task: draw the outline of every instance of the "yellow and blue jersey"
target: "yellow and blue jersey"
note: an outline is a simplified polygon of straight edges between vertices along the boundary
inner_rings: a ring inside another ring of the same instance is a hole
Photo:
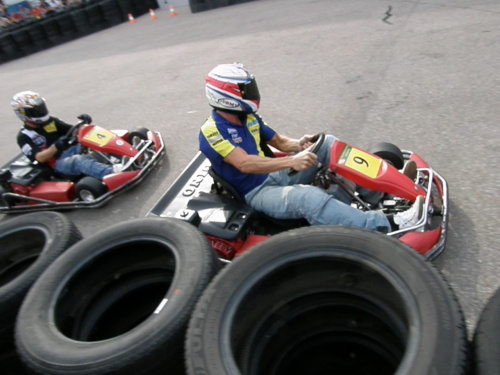
[[[260,116],[253,114],[248,114],[246,119],[241,126],[231,123],[213,111],[211,117],[209,117],[201,128],[199,136],[200,151],[209,159],[215,172],[233,186],[242,197],[259,185],[267,178],[268,174],[246,174],[241,172],[231,165],[224,162],[224,158],[228,156],[236,147],[240,147],[248,154],[264,157],[264,153],[260,147],[261,141],[267,142],[273,138],[276,132],[263,121]]]

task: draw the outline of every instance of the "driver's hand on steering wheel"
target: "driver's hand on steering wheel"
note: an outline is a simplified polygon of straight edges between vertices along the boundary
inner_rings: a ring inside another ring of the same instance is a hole
[[[315,142],[315,140],[313,141],[311,140],[317,136],[315,135],[305,135],[301,137],[299,141],[299,150],[301,151],[306,149],[312,146]]]
[[[317,155],[308,151],[309,150],[304,150],[292,156],[293,161],[293,165],[292,168],[296,171],[301,171],[305,170],[309,168],[314,164],[315,164],[317,159]]]

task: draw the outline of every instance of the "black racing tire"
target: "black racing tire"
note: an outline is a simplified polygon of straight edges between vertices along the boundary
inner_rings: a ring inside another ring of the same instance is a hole
[[[26,294],[33,283],[52,262],[72,245],[79,241],[82,237],[75,225],[66,217],[59,213],[47,211],[28,214],[10,219],[0,224],[0,348],[13,346],[13,329],[16,315]]]
[[[129,133],[128,139],[128,143],[133,144],[134,138],[136,137],[142,140],[146,140],[148,139],[148,135],[147,134],[149,130],[148,128],[143,127],[139,127]]]
[[[76,183],[75,188],[76,195],[80,200],[89,202],[93,201],[108,192],[106,185],[100,180],[90,176],[86,176],[81,179]]]
[[[354,374],[428,374],[453,375],[464,374],[468,365],[467,340],[464,319],[458,302],[449,285],[432,265],[412,250],[395,239],[380,233],[354,228],[322,226],[297,229],[279,234],[249,250],[219,273],[203,294],[192,316],[186,340],[186,362],[189,375],[237,375]]]
[[[500,373],[500,287],[489,299],[482,311],[476,328],[473,341],[475,375],[487,375]]]
[[[205,236],[189,223],[177,219],[141,218],[117,224],[81,241],[62,256],[40,277],[28,294],[18,315],[16,327],[16,346],[22,360],[35,372],[46,374],[86,374],[90,375],[109,374],[153,374],[168,370],[169,374],[185,374],[182,352],[185,332],[190,315],[203,290],[220,267],[220,262]]]
[[[372,154],[376,155],[385,160],[395,167],[397,169],[402,169],[405,161],[401,149],[397,146],[391,143],[382,142],[374,145],[370,147],[367,151]]]

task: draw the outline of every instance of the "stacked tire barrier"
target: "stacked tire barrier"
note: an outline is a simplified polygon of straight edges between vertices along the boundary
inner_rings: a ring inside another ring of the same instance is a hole
[[[53,212],[40,212],[18,217],[8,221],[0,223],[0,357],[0,366],[3,374],[24,374],[23,369],[14,349],[14,326],[18,311],[26,294],[33,284],[45,270],[51,264],[64,252],[82,238],[81,234],[71,221],[61,214]]]
[[[308,227],[281,233],[258,245],[223,267],[205,236],[189,223],[171,218],[143,218],[117,224],[82,240],[78,229],[60,213],[40,212],[16,218],[0,224],[0,366],[3,374],[89,374],[264,375],[280,375],[342,373],[366,375],[388,375],[393,374],[488,375],[500,373],[500,323],[500,288],[488,301],[480,317],[472,342],[468,341],[463,314],[452,288],[431,263],[395,239],[376,232],[344,227]]]
[[[71,7],[64,11],[50,14],[40,20],[34,20],[4,31],[0,32],[0,63],[11,61],[71,40],[97,32],[119,24],[128,20],[127,15],[132,14],[136,17],[146,13],[151,9],[159,8],[156,0],[101,0],[99,1],[86,1],[83,5]]]
[[[394,239],[382,234],[352,228],[332,227],[309,227],[282,233],[252,248],[219,273],[204,293],[193,313],[187,337],[186,358],[189,375],[257,375],[334,374],[429,374],[452,375],[466,374],[469,366],[467,337],[462,312],[453,292],[440,273],[420,256]]]
[[[220,263],[206,238],[194,226],[176,219],[144,218],[122,223],[80,241],[58,258],[36,282],[25,299],[17,318],[16,345],[21,358],[33,372],[43,374],[119,374],[126,375],[167,373],[177,375],[185,374],[183,355],[184,334],[192,311],[202,292],[220,268]]]
[[[191,12],[194,13],[205,11],[222,7],[232,5],[248,2],[254,0],[189,0],[189,4]]]

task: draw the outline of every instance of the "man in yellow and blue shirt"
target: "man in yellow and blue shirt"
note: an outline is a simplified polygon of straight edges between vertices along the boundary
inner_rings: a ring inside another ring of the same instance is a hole
[[[330,158],[329,151],[336,138],[328,134],[316,154],[309,151],[313,135],[305,135],[299,139],[294,139],[278,133],[266,124],[256,113],[260,104],[260,95],[255,78],[241,63],[219,65],[210,71],[205,78],[206,83],[205,88],[208,100],[213,109],[212,114],[201,128],[199,136],[200,151],[210,160],[214,172],[228,182],[252,208],[276,219],[291,219],[304,218],[312,225],[339,225],[361,227],[386,233],[391,230],[391,223],[381,211],[361,211],[337,199],[321,188],[311,185],[317,169],[311,167],[317,162],[327,166]],[[394,220],[400,229],[411,226],[418,221],[422,214],[423,202],[421,196],[410,209],[399,214]],[[274,158],[265,156],[261,142],[268,144],[280,151],[293,154],[289,157]],[[287,173],[290,168],[300,172],[294,175]]]

